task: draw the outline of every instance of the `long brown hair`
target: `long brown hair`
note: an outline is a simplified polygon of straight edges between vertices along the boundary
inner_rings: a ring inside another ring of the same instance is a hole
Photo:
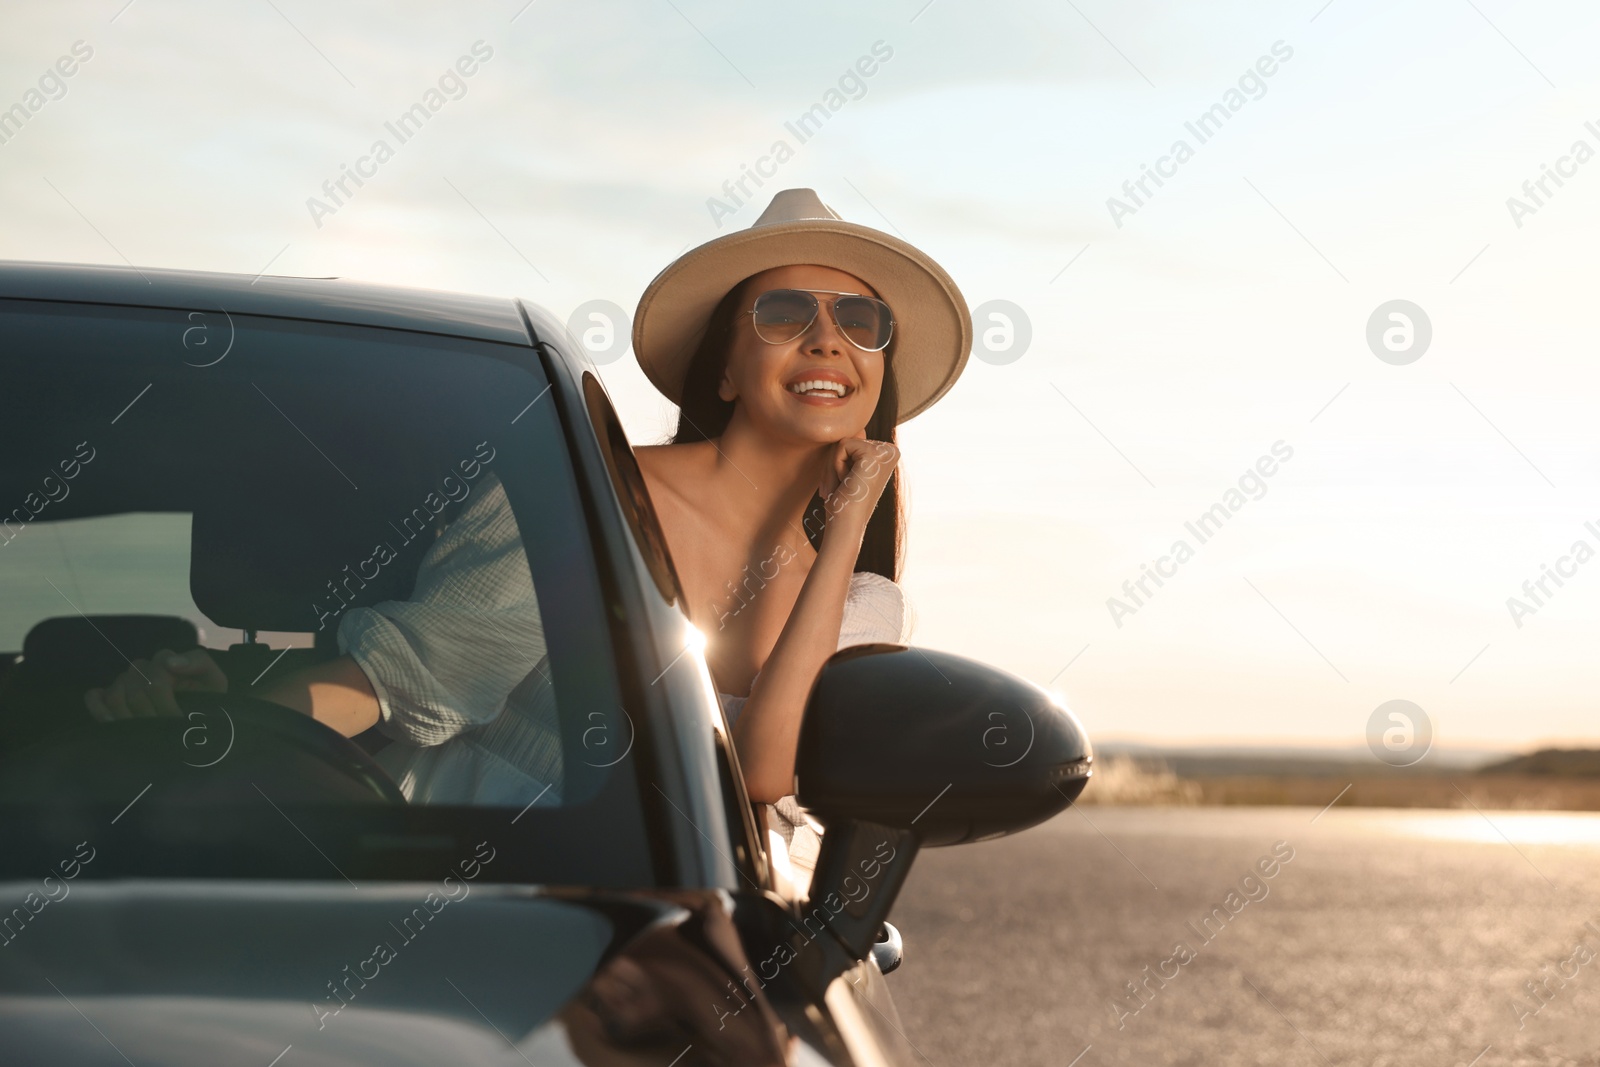
[[[731,420],[736,402],[722,400],[717,391],[723,376],[745,279],[727,292],[710,315],[705,333],[691,360],[686,375],[677,430],[669,443],[678,444],[719,438]],[[900,489],[900,471],[898,467],[888,481],[868,522],[854,570],[874,572],[898,582],[903,552],[904,509]],[[867,439],[896,443],[898,392],[893,369],[897,336],[884,350],[884,370],[879,402],[865,429]],[[825,530],[826,506],[819,494],[813,493],[803,525],[808,540],[819,552]]]

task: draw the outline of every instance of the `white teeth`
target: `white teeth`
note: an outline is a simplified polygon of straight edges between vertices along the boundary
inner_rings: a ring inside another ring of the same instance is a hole
[[[788,386],[789,391],[802,395],[807,395],[820,393],[840,397],[846,396],[847,388],[841,383],[829,380],[809,380],[794,383]]]

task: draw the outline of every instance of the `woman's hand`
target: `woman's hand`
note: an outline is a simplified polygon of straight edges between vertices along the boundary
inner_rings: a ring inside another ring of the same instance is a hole
[[[95,721],[106,722],[129,718],[165,715],[182,716],[174,696],[175,691],[227,692],[227,678],[213,659],[201,648],[181,654],[162,649],[149,660],[137,660],[105,689],[90,689],[85,694],[85,704]]]
[[[864,428],[854,436],[837,442],[822,476],[818,491],[826,506],[828,529],[838,525],[862,534],[898,462],[900,453],[892,442],[866,440]]]

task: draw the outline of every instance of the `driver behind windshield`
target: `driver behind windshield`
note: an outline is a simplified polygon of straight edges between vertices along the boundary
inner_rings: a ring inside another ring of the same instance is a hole
[[[490,471],[453,522],[449,523],[421,560],[410,601],[390,600],[346,610],[337,628],[339,657],[264,681],[251,695],[303,712],[349,738],[374,727],[391,741],[374,755],[410,802],[429,804],[560,804],[563,757],[544,631],[526,554],[503,488]],[[88,690],[84,701],[96,721],[182,713],[173,694],[182,691],[226,692],[229,680],[204,648],[179,654],[163,649],[150,660],[137,660],[106,688]]]

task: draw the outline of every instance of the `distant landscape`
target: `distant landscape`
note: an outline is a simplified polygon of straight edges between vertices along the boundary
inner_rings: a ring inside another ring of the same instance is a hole
[[[1084,804],[1168,806],[1244,805],[1265,806],[1296,805],[1321,807],[1338,799],[1339,806],[1600,811],[1600,749],[1546,749],[1526,754],[1454,752],[1434,753],[1412,768],[1391,768],[1362,751],[1185,749],[1163,750],[1145,746],[1108,744],[1097,751],[1094,775],[1081,800]]]

